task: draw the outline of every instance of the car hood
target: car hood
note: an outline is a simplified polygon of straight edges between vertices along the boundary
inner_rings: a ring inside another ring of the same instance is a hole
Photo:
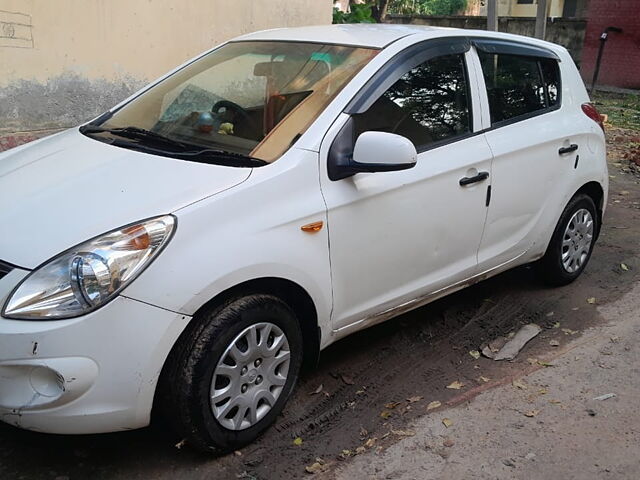
[[[159,215],[171,213],[185,206],[235,186],[247,179],[252,169],[210,165],[152,155],[112,146],[87,137],[74,129],[0,154],[0,260],[25,268],[33,268],[63,251],[98,235],[136,221]]]

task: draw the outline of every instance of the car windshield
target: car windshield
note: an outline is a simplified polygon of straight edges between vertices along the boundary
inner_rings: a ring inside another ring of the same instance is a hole
[[[152,153],[194,155],[203,152],[225,154],[227,158],[248,157],[263,164],[273,162],[301,135],[349,80],[378,52],[374,49],[309,43],[274,41],[246,41],[226,44],[176,72],[127,104],[102,123],[96,122],[83,132],[102,140],[124,137],[130,141],[114,140],[115,145],[144,150],[147,145]]]

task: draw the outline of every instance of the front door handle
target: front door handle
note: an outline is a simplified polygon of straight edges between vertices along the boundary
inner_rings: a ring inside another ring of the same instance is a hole
[[[576,144],[571,144],[570,146],[564,147],[559,148],[558,153],[561,155],[565,154],[570,153],[577,150],[578,149],[578,145]]]
[[[483,171],[472,177],[464,177],[459,180],[459,182],[460,186],[464,186],[478,182],[486,180],[489,176],[489,172]]]

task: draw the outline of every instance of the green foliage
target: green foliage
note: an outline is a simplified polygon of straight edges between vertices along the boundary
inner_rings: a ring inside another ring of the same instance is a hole
[[[640,95],[613,93],[598,91],[594,95],[593,100],[599,111],[599,113],[608,115],[608,123],[616,127],[624,128],[634,130],[640,133]]]
[[[333,24],[356,23],[375,23],[372,13],[372,4],[368,3],[364,3],[362,4],[351,4],[349,12],[345,13],[334,7],[333,12]]]
[[[392,13],[408,15],[453,15],[459,13],[467,7],[467,0],[391,0],[389,4],[389,12]]]

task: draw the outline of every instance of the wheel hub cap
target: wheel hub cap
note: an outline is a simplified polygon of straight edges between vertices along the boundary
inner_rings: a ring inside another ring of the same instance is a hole
[[[243,430],[252,426],[262,419],[274,406],[286,383],[290,360],[290,350],[287,338],[283,331],[276,325],[268,322],[263,322],[248,327],[238,334],[229,345],[221,357],[214,371],[210,390],[211,408],[215,418],[222,426],[230,430]]]
[[[585,209],[579,209],[571,218],[567,225],[563,238],[561,249],[561,258],[564,269],[569,273],[574,273],[580,269],[584,264],[590,251],[593,238],[594,228],[593,218],[590,212]]]

